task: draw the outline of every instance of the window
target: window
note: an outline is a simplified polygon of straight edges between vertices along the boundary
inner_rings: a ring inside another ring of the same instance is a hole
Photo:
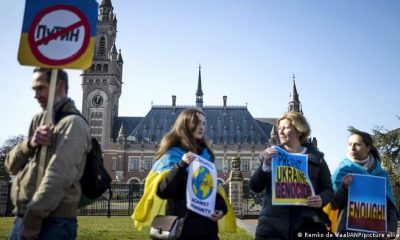
[[[239,160],[241,160],[241,168],[240,166],[241,171],[249,171],[250,169],[250,162],[251,158],[247,157],[243,157]]]
[[[144,170],[146,171],[150,171],[152,167],[153,163],[153,157],[144,157]]]
[[[100,72],[102,68],[101,64],[99,62],[96,66],[96,71]],[[96,82],[98,81],[97,79]]]
[[[106,47],[105,38],[103,35],[100,39],[99,43],[98,54],[101,55],[105,55],[106,51]]]
[[[113,159],[112,164],[112,171],[116,171],[116,166],[117,164],[116,159],[114,156],[113,158],[112,161]]]
[[[140,157],[130,156],[129,155],[128,166],[128,171],[137,171],[139,169],[139,165]]]
[[[223,166],[223,170],[227,172],[230,172],[231,168],[231,159],[230,161],[227,157],[223,162],[224,162]]]
[[[253,170],[254,170],[259,166],[260,162],[258,158],[259,157],[254,157],[256,158],[253,158],[251,162],[251,167],[250,165],[252,171]]]
[[[222,167],[223,163],[223,159],[221,158],[216,158],[215,160],[215,164],[217,171],[222,171],[223,169],[223,165]]]

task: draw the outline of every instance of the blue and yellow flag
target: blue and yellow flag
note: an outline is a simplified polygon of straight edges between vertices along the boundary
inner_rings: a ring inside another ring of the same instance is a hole
[[[331,203],[329,203],[323,207],[323,211],[328,215],[329,219],[331,222],[331,224],[328,230],[329,230],[333,233],[335,233],[337,232],[338,218],[339,211],[338,209],[334,209]]]
[[[143,195],[137,205],[132,215],[132,219],[134,220],[134,226],[139,230],[146,226],[150,226],[153,219],[157,214],[165,214],[166,200],[159,198],[156,193],[159,184],[165,177],[176,163],[180,162],[182,157],[185,152],[183,149],[177,147],[173,147],[157,161],[153,166],[146,179],[144,191]],[[222,186],[218,184],[217,192],[224,200],[228,210],[226,214],[222,219],[218,221],[219,232],[236,232],[236,219],[232,208],[228,198]],[[206,159],[210,160],[210,154],[205,150],[200,156]]]

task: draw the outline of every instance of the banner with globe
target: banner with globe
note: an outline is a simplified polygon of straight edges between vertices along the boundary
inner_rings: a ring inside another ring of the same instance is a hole
[[[196,159],[190,164],[189,168],[186,193],[187,199],[187,208],[194,212],[206,217],[210,217],[213,212],[214,212],[215,206],[218,179],[217,178],[217,172],[214,163],[211,162],[201,157],[196,155]]]
[[[292,154],[287,152],[279,147],[275,147],[278,153],[277,155],[272,158],[272,196],[272,205],[307,205],[307,197],[314,195],[314,190],[308,175],[308,156],[305,154]]]

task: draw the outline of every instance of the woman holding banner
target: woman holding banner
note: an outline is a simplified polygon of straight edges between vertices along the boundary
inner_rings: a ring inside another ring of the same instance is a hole
[[[333,187],[335,192],[332,202],[333,208],[339,209],[339,215],[337,232],[343,236],[343,239],[348,239],[346,233],[358,231],[353,231],[347,230],[346,224],[348,217],[348,189],[355,176],[354,174],[360,174],[370,176],[376,176],[386,178],[386,196],[382,197],[386,199],[386,212],[381,216],[386,215],[386,219],[387,231],[382,231],[381,234],[372,235],[367,239],[378,239],[395,236],[397,230],[398,214],[390,183],[390,179],[386,171],[381,168],[381,160],[377,148],[373,145],[373,140],[370,134],[358,130],[353,127],[349,128],[350,135],[348,139],[347,155],[339,165],[332,177]],[[350,228],[355,229],[350,224]],[[376,191],[373,195],[377,195]]]
[[[256,231],[256,239],[292,239],[312,237],[333,237],[326,229],[327,216],[323,213],[322,209],[331,199],[333,193],[329,169],[323,157],[323,153],[319,152],[312,144],[306,143],[310,132],[310,128],[304,116],[297,112],[288,112],[278,119],[277,123],[279,138],[281,143],[280,147],[288,153],[293,153],[306,154],[308,158],[307,168],[309,179],[314,190],[315,194],[311,194],[305,197],[306,206],[281,205],[273,205],[272,184],[272,175],[271,162],[273,157],[279,153],[275,147],[269,147],[260,154],[261,165],[251,176],[249,184],[251,189],[255,192],[260,192],[264,191],[263,206],[258,219],[258,223]]]
[[[161,142],[160,147],[156,155],[157,160],[147,177],[144,193],[133,214],[135,225],[139,229],[149,223],[155,214],[160,214],[173,215],[185,218],[182,234],[179,239],[218,239],[218,231],[236,231],[236,226],[234,212],[224,191],[222,186],[218,186],[215,202],[215,208],[210,217],[206,217],[189,210],[186,206],[187,202],[186,195],[189,165],[194,161],[197,155],[210,162],[214,162],[214,154],[208,146],[204,136],[205,126],[205,117],[203,112],[198,109],[186,109],[179,114],[171,131],[164,136]],[[162,203],[162,199],[166,199],[166,206]]]

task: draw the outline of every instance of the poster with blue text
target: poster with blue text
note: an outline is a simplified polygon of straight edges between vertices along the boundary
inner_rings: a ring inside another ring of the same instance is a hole
[[[347,209],[347,216],[348,216],[346,225],[347,229],[366,232],[383,232],[387,230],[386,201],[386,178],[368,175],[353,174],[353,179],[349,187]]]
[[[272,205],[307,205],[307,197],[314,195],[314,190],[308,175],[308,156],[305,154],[291,154],[278,147],[275,147],[278,153],[277,155],[272,158]]]
[[[186,204],[188,209],[199,214],[203,216],[210,217],[212,213],[214,213],[218,179],[217,178],[217,171],[215,165],[211,162],[201,157],[196,155],[196,159],[190,164],[189,169],[187,182],[186,197]]]

